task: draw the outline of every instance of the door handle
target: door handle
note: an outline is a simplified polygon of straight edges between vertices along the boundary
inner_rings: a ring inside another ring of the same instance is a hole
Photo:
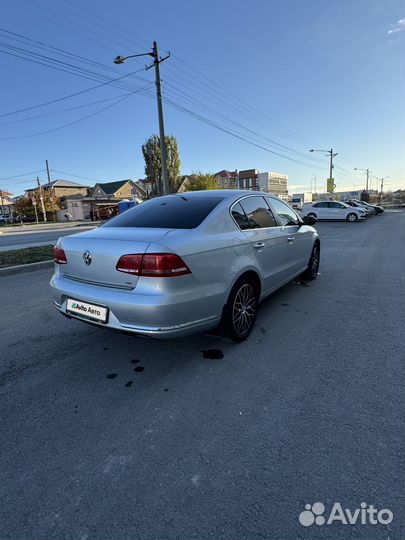
[[[254,243],[254,248],[256,249],[260,249],[264,247],[265,246],[264,242],[258,242]]]
[[[293,242],[295,239],[295,237],[293,236],[289,236],[287,239],[289,243]]]

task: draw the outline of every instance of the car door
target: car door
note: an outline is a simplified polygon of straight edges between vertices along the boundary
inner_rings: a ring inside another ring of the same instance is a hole
[[[314,213],[317,217],[319,219],[329,219],[328,214],[328,203],[326,202],[317,202],[312,205],[312,209],[307,213]]]
[[[275,218],[271,210],[263,197],[258,195],[242,197],[231,208],[231,213],[235,221],[244,234],[249,240],[251,248],[251,253],[260,269],[263,281],[263,294],[273,289],[283,280],[286,254],[285,251],[287,241],[285,235],[281,231]]]
[[[331,219],[338,220],[345,220],[347,215],[348,209],[346,206],[341,203],[333,201],[331,201],[327,204],[329,204],[330,213],[331,215]]]
[[[312,237],[313,233],[310,227],[303,225],[301,218],[297,215],[293,209],[281,200],[276,197],[266,197],[266,200],[270,206],[278,221],[280,233],[285,239],[285,258],[284,262],[285,268],[284,276],[286,280],[293,275],[307,267],[311,255],[313,242]]]

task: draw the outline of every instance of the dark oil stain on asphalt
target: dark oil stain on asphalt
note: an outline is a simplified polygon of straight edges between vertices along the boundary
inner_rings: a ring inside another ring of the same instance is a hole
[[[134,371],[137,372],[142,372],[144,371],[144,367],[142,366],[136,366],[138,367],[134,368]]]
[[[223,352],[219,349],[208,349],[202,351],[203,355],[204,358],[209,359],[222,359],[224,356]]]
[[[113,373],[106,376],[108,377],[106,378],[111,379],[113,379],[118,376],[117,375],[116,373]]]
[[[282,303],[281,306],[288,306],[291,304],[287,303]]]
[[[164,391],[167,392],[168,390],[168,388],[165,388]]]
[[[103,349],[104,351],[108,350],[108,347],[104,347]]]
[[[133,383],[132,379],[131,381],[128,381],[125,385],[125,387],[130,387]]]
[[[141,361],[138,359],[132,359],[131,362],[133,364],[139,363]]]

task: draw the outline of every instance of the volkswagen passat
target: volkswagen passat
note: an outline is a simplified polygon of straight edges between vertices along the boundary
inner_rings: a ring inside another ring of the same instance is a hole
[[[215,328],[221,323],[234,341],[242,341],[249,335],[254,324],[259,301],[298,275],[314,280],[318,272],[320,252],[319,236],[313,226],[315,218],[301,218],[286,204],[276,197],[265,193],[230,190],[215,191],[191,192],[155,198],[129,210],[100,227],[93,230],[61,238],[54,249],[55,271],[51,281],[54,304],[62,314],[97,325],[147,336],[162,338],[179,336]]]

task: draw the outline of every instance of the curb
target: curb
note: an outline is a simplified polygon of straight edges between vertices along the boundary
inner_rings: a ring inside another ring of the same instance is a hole
[[[14,266],[4,268],[0,268],[0,277],[38,270],[46,268],[51,268],[54,264],[53,259],[48,261],[44,261]]]
[[[97,228],[102,222],[98,223],[92,222],[96,224],[94,225],[91,223],[86,223],[75,225],[68,225],[65,227],[53,227],[33,229],[34,228],[23,228],[15,230],[5,231],[0,231],[0,234],[3,234],[7,236],[12,235],[17,235],[33,233],[42,232],[51,232],[60,230],[72,229],[72,234],[76,228]]]

